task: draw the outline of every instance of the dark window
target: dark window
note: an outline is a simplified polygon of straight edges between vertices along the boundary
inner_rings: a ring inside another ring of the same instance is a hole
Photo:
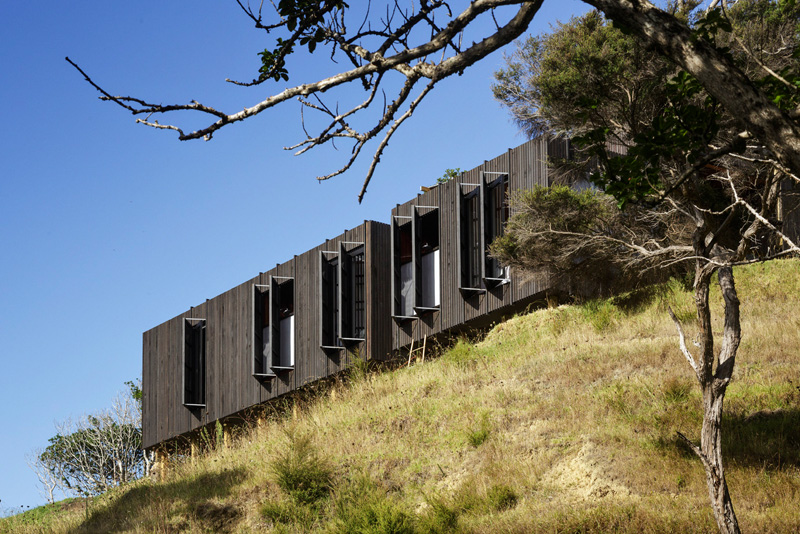
[[[460,205],[460,262],[461,276],[460,283],[462,289],[472,289],[477,290],[481,288],[481,280],[482,276],[481,267],[482,257],[481,202],[480,187],[476,186],[466,194],[462,194]]]
[[[205,407],[205,368],[206,346],[206,319],[184,319],[184,395],[183,404],[190,408]]]
[[[321,346],[327,348],[338,348],[339,338],[339,262],[338,253],[328,252],[321,252],[321,301],[320,305],[321,315]]]
[[[415,208],[415,217],[414,222],[416,227],[414,248],[415,290],[414,310],[418,314],[438,309],[440,302],[440,265],[439,242],[439,209]],[[428,209],[424,213],[420,213],[419,209]]]
[[[288,370],[294,368],[294,340],[295,334],[294,311],[294,279],[285,277],[271,277],[271,292],[272,296],[271,309],[272,320],[271,325],[271,353],[272,361],[270,367],[274,370]]]
[[[365,339],[366,334],[365,257],[365,250],[363,245],[346,252],[343,244],[340,256],[342,261],[341,280],[341,324],[340,329],[342,338],[347,341],[353,341]]]
[[[253,295],[253,315],[254,319],[253,324],[254,341],[253,344],[253,376],[260,378],[275,376],[270,369],[271,354],[270,339],[271,326],[270,317],[271,306],[269,286],[263,285],[255,285]]]
[[[487,191],[485,201],[485,244],[486,248],[485,259],[485,278],[496,282],[505,280],[506,276],[505,268],[495,259],[490,257],[488,253],[488,248],[495,239],[503,235],[504,227],[509,215],[509,210],[507,198],[508,194],[508,175],[502,175],[487,186]]]
[[[413,316],[414,297],[413,292],[413,237],[411,217],[393,216],[391,224],[392,254],[392,316],[400,318],[409,318]]]

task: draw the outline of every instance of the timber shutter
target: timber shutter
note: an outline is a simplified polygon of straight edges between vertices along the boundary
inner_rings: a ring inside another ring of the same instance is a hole
[[[258,379],[269,378],[276,376],[270,370],[270,360],[271,350],[269,341],[271,329],[270,312],[270,295],[269,286],[254,284],[252,293],[253,327],[253,341],[252,345],[253,355],[253,364],[252,375]]]
[[[321,274],[320,279],[320,346],[324,349],[337,349],[341,348],[338,341],[339,335],[339,260],[338,251],[320,251]]]
[[[391,278],[392,300],[392,317],[399,321],[404,321],[414,319],[413,310],[415,294],[413,288],[404,294],[408,288],[403,285],[409,281],[405,278],[411,278],[410,282],[413,287],[413,234],[414,226],[412,217],[406,216],[393,216],[391,222],[391,252],[392,263]],[[408,264],[411,268],[412,276],[403,277],[403,267]]]
[[[488,249],[491,243],[498,237],[503,235],[504,227],[508,217],[508,205],[507,201],[508,183],[508,175],[504,173],[485,186],[485,182],[482,178],[482,185],[486,190],[484,197],[484,252],[484,280],[488,286],[495,286],[507,280],[505,269],[496,259],[490,257]]]
[[[482,210],[483,188],[478,184],[459,184],[458,198],[459,204],[457,212],[458,216],[459,248],[459,269],[460,273],[459,288],[466,298],[484,291],[482,286],[483,272],[483,242],[484,236]]]
[[[294,278],[290,277],[271,276],[270,283],[271,317],[270,325],[271,329],[271,353],[272,361],[270,366],[273,371],[286,371],[294,369],[294,302],[295,298],[294,291]]]
[[[357,342],[365,340],[366,330],[365,274],[365,249],[363,243],[348,243],[357,245],[355,249],[347,250],[344,242],[340,246],[340,283],[339,332],[343,342]]]

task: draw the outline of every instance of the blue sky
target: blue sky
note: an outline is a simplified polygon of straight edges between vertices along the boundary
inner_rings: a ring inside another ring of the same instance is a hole
[[[2,127],[0,133],[0,338],[0,511],[43,503],[33,475],[25,463],[25,455],[55,435],[54,422],[106,408],[125,382],[140,377],[142,332],[367,219],[387,221],[391,207],[414,196],[422,185],[430,185],[448,168],[469,169],[525,141],[490,94],[491,74],[503,63],[498,52],[464,74],[441,83],[391,141],[362,205],[356,199],[375,143],[349,173],[320,184],[313,178],[345,163],[350,147],[324,148],[296,158],[281,148],[303,139],[298,104],[294,102],[218,132],[212,141],[178,142],[176,134],[139,126],[122,108],[96,100],[98,95],[63,58],[68,55],[113,94],[132,95],[163,102],[200,101],[230,111],[256,103],[276,88],[241,89],[224,82],[225,78],[249,80],[258,72],[257,51],[271,44],[249,22],[233,1],[224,4],[208,0],[122,3],[87,0],[80,2],[2,2],[0,16],[5,22],[0,41]],[[535,34],[587,8],[573,0],[546,1],[532,29]],[[289,63],[291,85],[312,81],[334,68],[324,55]]]

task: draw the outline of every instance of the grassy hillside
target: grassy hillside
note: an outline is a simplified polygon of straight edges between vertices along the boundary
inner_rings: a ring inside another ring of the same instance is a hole
[[[165,482],[140,481],[69,511],[0,519],[0,532],[92,533],[97,532],[465,532],[469,533],[716,532],[700,463],[675,437],[678,430],[697,440],[701,420],[699,391],[679,350],[675,330],[665,310],[668,304],[688,324],[694,320],[691,295],[675,284],[642,294],[531,313],[498,325],[478,344],[460,342],[439,358],[381,374],[357,370],[350,382],[337,384],[315,399],[220,447],[195,462],[175,463]],[[726,400],[725,447],[730,488],[743,532],[800,533],[800,262],[786,260],[736,270],[744,332],[735,378]]]

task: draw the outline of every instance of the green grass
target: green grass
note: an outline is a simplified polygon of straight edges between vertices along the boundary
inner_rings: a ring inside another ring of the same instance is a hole
[[[0,520],[0,533],[135,533],[222,532],[491,533],[498,532],[621,533],[716,532],[700,463],[677,437],[678,431],[697,441],[702,419],[699,388],[679,349],[675,328],[666,311],[669,306],[683,322],[688,341],[697,333],[691,296],[678,282],[608,300],[538,311],[498,324],[480,343],[459,342],[440,357],[382,373],[363,365],[351,377],[299,402],[294,414],[276,415],[263,426],[241,434],[230,447],[218,446],[196,462],[175,462],[165,481],[140,481],[88,502]],[[743,532],[800,532],[800,307],[800,263],[786,260],[735,270],[741,302],[743,339],[725,405],[723,441],[729,485]],[[714,290],[714,332],[721,332],[721,303]]]

